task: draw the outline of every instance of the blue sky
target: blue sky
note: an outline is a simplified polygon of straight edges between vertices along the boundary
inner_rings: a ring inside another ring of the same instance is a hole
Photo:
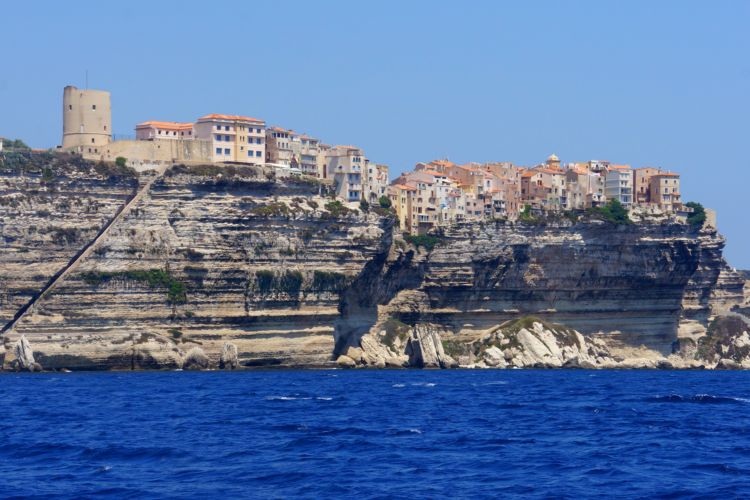
[[[62,88],[69,83],[83,87],[88,70],[90,87],[112,92],[114,132],[132,135],[135,123],[150,119],[189,121],[210,112],[251,115],[274,124],[309,133],[329,143],[358,144],[372,160],[390,165],[392,175],[413,167],[414,162],[446,157],[457,162],[499,160],[530,166],[554,152],[564,161],[604,159],[636,166],[657,166],[681,172],[684,200],[696,200],[719,210],[719,228],[729,238],[726,254],[732,266],[750,268],[750,236],[745,217],[750,181],[750,56],[750,2],[630,1],[389,2],[136,2],[12,2],[3,5],[0,35],[4,55],[0,73],[0,136],[20,137],[36,148],[60,143]]]

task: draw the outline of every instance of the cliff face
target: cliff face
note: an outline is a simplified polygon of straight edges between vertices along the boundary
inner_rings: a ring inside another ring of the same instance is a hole
[[[18,323],[6,343],[14,341],[14,336],[26,335],[42,367],[90,368],[181,367],[181,360],[194,346],[204,351],[216,366],[226,342],[236,346],[240,363],[246,366],[283,365],[319,366],[328,363],[334,348],[334,331],[339,312],[339,293],[350,285],[362,268],[390,243],[390,220],[344,207],[318,195],[323,186],[301,182],[271,183],[258,171],[243,169],[234,176],[221,174],[219,169],[179,169],[157,181],[150,190],[115,226],[78,268],[35,306],[34,312]]]
[[[484,359],[487,349],[513,344],[517,335],[497,334],[499,326],[532,314],[540,324],[561,324],[596,339],[626,346],[644,344],[667,355],[679,336],[694,338],[705,333],[710,317],[742,302],[743,280],[726,266],[721,256],[723,239],[714,232],[676,224],[615,226],[599,222],[528,225],[498,222],[460,225],[446,231],[431,251],[408,243],[394,231],[392,219],[330,201],[322,184],[291,180],[268,180],[260,169],[227,167],[176,167],[144,191],[88,252],[4,337],[5,367],[12,365],[21,336],[32,346],[34,361],[47,369],[174,368],[185,366],[333,366],[335,362],[381,366],[455,366],[447,347],[466,341],[476,359]],[[7,296],[15,298],[1,309],[7,318],[89,241],[134,192],[136,179],[108,176],[84,162],[57,178],[58,191],[14,208],[0,207],[5,245],[1,263]],[[549,353],[565,353],[558,362],[599,362],[592,343],[568,349],[550,347]],[[30,228],[72,226],[81,238],[57,246]],[[24,186],[41,175],[8,171],[0,180],[24,196],[31,196]],[[523,335],[571,343],[572,334],[549,334],[529,328]],[[532,366],[521,350],[507,361]],[[42,205],[55,208],[54,215],[35,215]],[[55,209],[66,198],[76,210]],[[497,352],[492,350],[485,361],[494,367]],[[84,208],[96,200],[97,212]]]
[[[137,186],[137,178],[129,171],[93,164],[72,156],[23,153],[0,154],[0,284],[0,328],[10,321],[18,310],[43,288],[50,278],[68,262],[88,242],[94,238],[97,233],[133,193]]]
[[[507,321],[529,315],[564,324],[588,335],[603,333],[609,339],[632,345],[642,344],[666,354],[671,351],[680,323],[703,325],[713,310],[741,300],[743,281],[729,270],[721,256],[723,241],[714,231],[697,231],[688,226],[676,224],[616,226],[594,222],[540,226],[498,223],[462,225],[446,232],[441,244],[428,253],[422,249],[395,246],[380,272],[382,288],[394,287],[393,276],[409,276],[401,291],[380,297],[379,322],[369,333],[374,335],[389,318],[408,325],[423,323],[438,324],[443,340],[453,335],[478,334]],[[357,345],[359,332],[352,332],[351,345]]]

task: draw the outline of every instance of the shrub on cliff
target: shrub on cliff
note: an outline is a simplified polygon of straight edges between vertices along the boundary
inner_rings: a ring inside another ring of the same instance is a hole
[[[172,276],[169,272],[161,269],[151,269],[149,270],[111,271],[91,271],[83,273],[81,277],[87,284],[96,286],[115,278],[122,278],[147,283],[150,288],[165,288],[167,291],[167,300],[171,305],[187,303],[186,290],[185,285]]]
[[[408,242],[415,246],[424,248],[430,251],[443,242],[443,239],[437,235],[428,234],[420,235],[410,235],[406,234],[408,235],[404,235],[404,239]]]
[[[691,201],[685,204],[685,206],[693,209],[693,212],[688,216],[687,220],[688,224],[698,227],[702,227],[706,219],[705,209],[701,203]]]
[[[388,209],[392,207],[392,203],[390,199],[386,196],[384,195],[379,198],[379,204],[381,208]]]
[[[23,141],[19,139],[12,140],[3,138],[2,141],[3,149],[30,150],[31,148]]]
[[[329,214],[323,214],[327,218],[339,218],[347,216],[351,211],[351,210],[338,200],[326,203],[325,208]]]
[[[326,291],[335,292],[339,292],[345,289],[348,285],[348,278],[344,274],[336,272],[331,272],[315,270],[313,274],[313,279],[312,290],[320,292]]]
[[[586,210],[588,215],[616,224],[633,224],[628,215],[628,212],[620,202],[618,199],[611,199],[606,205],[598,207],[592,207]]]
[[[127,166],[127,160],[125,157],[119,156],[115,159],[115,165],[118,167],[123,168]]]
[[[288,270],[282,273],[278,274],[271,270],[258,270],[256,273],[256,288],[259,293],[263,295],[268,294],[274,291],[286,293],[293,297],[298,295],[301,290],[304,279],[301,271],[292,271]]]
[[[530,224],[538,224],[541,222],[539,218],[532,213],[531,205],[526,204],[523,209],[519,216],[518,220],[525,223]]]

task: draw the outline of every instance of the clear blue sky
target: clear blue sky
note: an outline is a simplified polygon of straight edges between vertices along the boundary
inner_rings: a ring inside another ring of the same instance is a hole
[[[60,143],[62,88],[69,83],[83,87],[85,71],[89,72],[89,87],[112,92],[114,132],[132,134],[135,123],[149,119],[189,121],[210,112],[251,115],[274,124],[310,133],[329,143],[358,144],[373,161],[390,164],[392,175],[411,168],[415,162],[439,157],[459,161],[505,160],[531,166],[554,151],[563,161],[602,159],[639,166],[657,166],[681,172],[684,200],[697,200],[719,211],[719,228],[728,238],[727,258],[735,267],[750,268],[750,237],[746,204],[750,196],[750,1],[662,1],[354,2],[298,1],[275,2],[125,2],[10,2],[3,4],[0,37],[4,51],[0,75],[0,136],[20,137],[36,148]]]

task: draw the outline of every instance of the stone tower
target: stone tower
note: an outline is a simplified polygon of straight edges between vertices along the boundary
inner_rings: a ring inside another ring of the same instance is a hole
[[[65,86],[63,97],[63,135],[62,148],[76,148],[83,153],[85,146],[89,148],[102,146],[111,142],[111,108],[109,92],[97,90],[84,90],[71,86]]]

